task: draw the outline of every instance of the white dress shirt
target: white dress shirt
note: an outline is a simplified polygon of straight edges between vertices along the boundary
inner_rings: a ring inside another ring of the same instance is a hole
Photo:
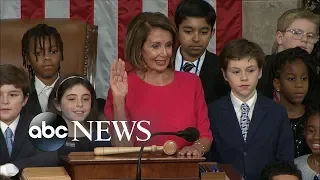
[[[232,91],[231,90],[230,97],[231,95],[231,100],[234,107],[239,124],[240,126],[241,109],[241,107],[242,103],[246,103],[249,107],[250,108],[249,115],[250,121],[252,120],[252,116],[254,109],[257,98],[257,92],[256,90],[254,94],[247,102],[243,102],[238,98],[236,97]]]
[[[35,89],[36,89],[39,101],[42,111],[42,112],[46,112],[47,111],[48,99],[50,94],[52,90],[55,85],[55,84],[60,77],[59,74],[57,78],[52,85],[48,86],[47,86],[40,80],[35,75]]]
[[[19,173],[19,170],[14,164],[10,163],[6,163],[8,164],[0,165],[0,175],[11,177],[14,176]],[[1,131],[5,137],[5,132],[8,127],[12,130],[13,134],[13,139],[12,139],[14,143],[15,132],[20,118],[20,114],[9,126],[3,122],[1,121],[0,120],[0,125]]]
[[[193,63],[195,67],[193,67],[190,71],[190,73],[195,73],[196,71],[196,66],[197,68],[197,74],[199,77],[200,71],[201,69],[203,64],[206,53],[206,51],[204,51],[204,52],[200,57],[200,58],[190,63]],[[178,71],[184,71],[180,68],[184,66],[184,64],[188,62],[189,61],[185,61],[185,59],[182,63],[183,57],[182,59],[181,49],[180,51],[181,47],[182,46],[180,46],[177,51],[175,61],[175,70]],[[198,60],[199,61],[199,65],[198,62]],[[197,66],[198,63],[198,67]]]

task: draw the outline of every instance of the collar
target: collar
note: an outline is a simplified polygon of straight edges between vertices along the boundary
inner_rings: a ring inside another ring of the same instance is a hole
[[[40,94],[44,89],[44,88],[49,87],[50,87],[52,90],[55,84],[58,80],[60,77],[59,73],[57,78],[54,82],[54,83],[49,86],[46,86],[39,78],[38,79],[36,75],[35,77],[35,81],[34,85],[35,83],[35,88],[37,92],[38,97]]]
[[[255,89],[255,92],[253,96],[246,102],[242,102],[240,99],[236,97],[232,91],[231,92],[230,94],[232,103],[237,112],[241,111],[241,105],[242,103],[246,103],[249,107],[251,112],[251,109],[252,111],[254,107],[257,99],[257,92]]]
[[[181,47],[180,45],[176,53],[175,64],[175,70],[180,71],[180,69],[182,61]],[[200,57],[200,58],[192,62],[189,63],[193,63],[196,68],[198,61],[199,59],[200,61],[198,68],[197,72],[198,70],[198,73],[201,69],[202,64],[205,58],[206,53],[206,49],[203,54]],[[184,61],[185,64],[188,61]]]
[[[8,127],[12,130],[14,136],[15,134],[15,133],[20,117],[20,113],[18,116],[9,126],[5,123],[1,121],[0,122],[0,127],[3,134],[5,134],[5,132]]]

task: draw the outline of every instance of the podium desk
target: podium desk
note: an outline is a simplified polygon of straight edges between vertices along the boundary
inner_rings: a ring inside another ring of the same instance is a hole
[[[72,153],[62,158],[65,168],[72,180],[106,180],[110,179],[117,180],[131,180],[136,179],[136,172],[138,160],[138,153],[102,156],[96,156],[91,152],[79,152],[75,153]],[[144,153],[141,162],[141,177],[145,180],[159,180],[163,179],[168,180],[199,180],[199,163],[205,161],[205,157],[190,157],[174,155],[175,156],[169,156],[160,152],[158,153]]]

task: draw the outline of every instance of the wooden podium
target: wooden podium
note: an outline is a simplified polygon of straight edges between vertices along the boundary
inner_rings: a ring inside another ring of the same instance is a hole
[[[64,166],[72,180],[105,180],[109,179],[118,180],[131,180],[136,179],[136,171],[138,160],[138,153],[102,156],[96,156],[91,152],[85,152],[81,153],[72,153],[67,156],[62,158],[64,162]],[[141,166],[141,175],[144,180],[158,180],[162,179],[171,180],[199,180],[199,163],[205,161],[205,157],[190,157],[173,155],[175,156],[169,156],[162,153],[144,153],[142,157]]]

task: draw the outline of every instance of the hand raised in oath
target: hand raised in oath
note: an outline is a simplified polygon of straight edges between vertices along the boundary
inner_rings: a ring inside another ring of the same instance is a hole
[[[112,93],[114,99],[124,99],[128,92],[128,88],[127,73],[125,70],[125,62],[122,60],[121,59],[117,60],[115,58],[113,65],[112,63],[110,78],[110,86]]]

